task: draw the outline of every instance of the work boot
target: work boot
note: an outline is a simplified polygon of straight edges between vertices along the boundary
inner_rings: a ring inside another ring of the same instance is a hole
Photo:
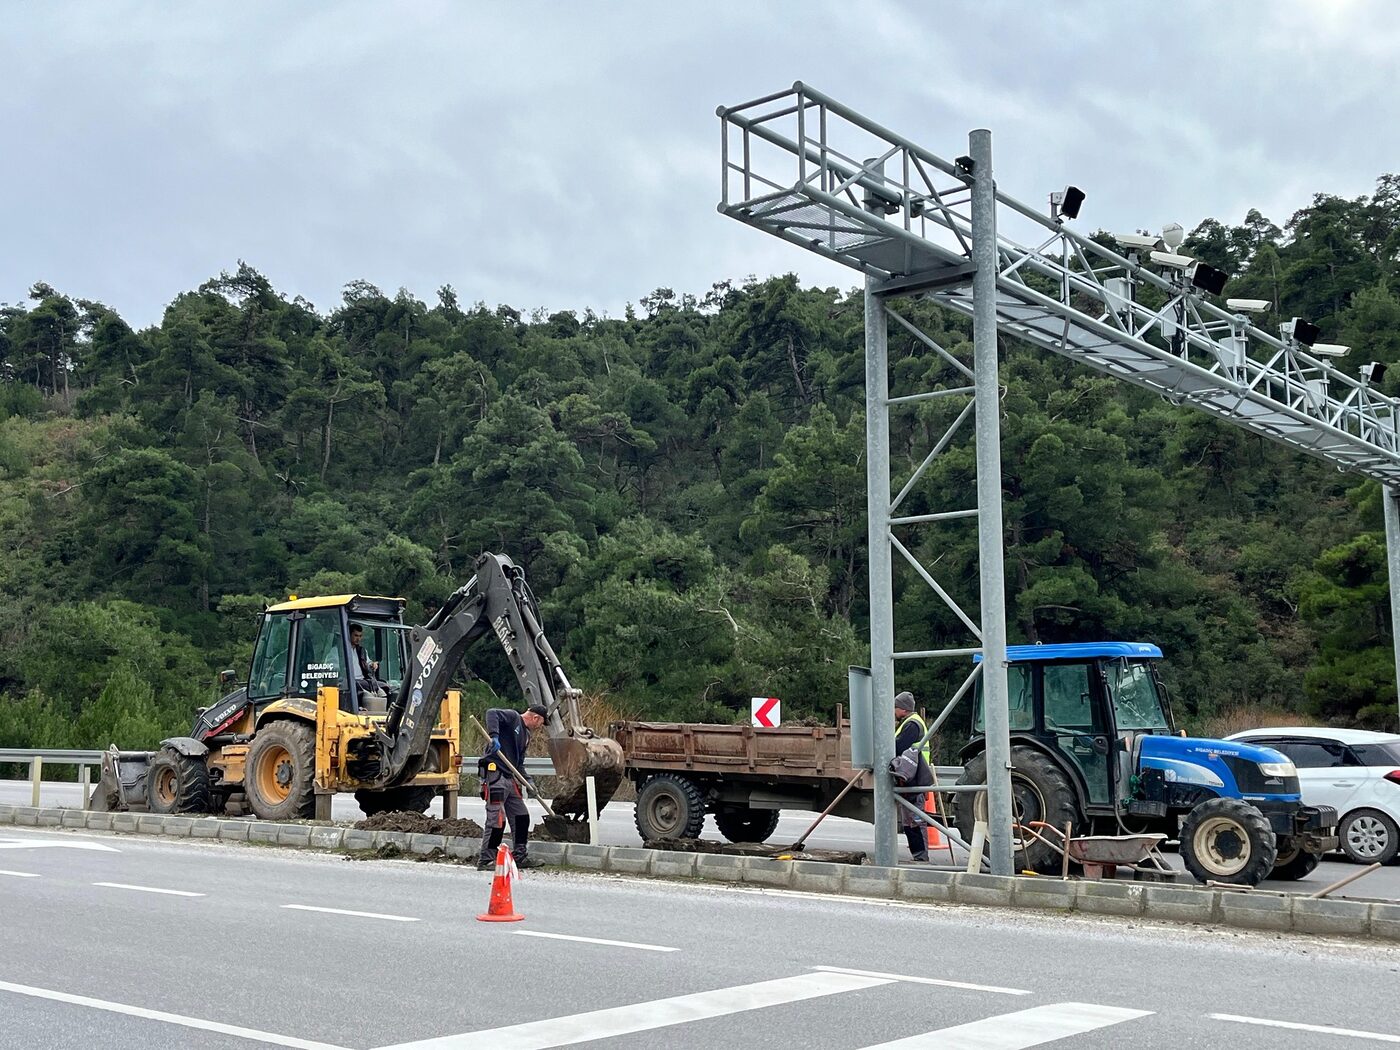
[[[911,854],[911,859],[917,862],[928,862],[929,858],[926,833],[923,826],[918,826],[904,829],[906,838]]]
[[[496,863],[496,856],[504,835],[504,827],[498,827],[489,830],[483,840],[483,847],[477,863],[477,870],[493,870]]]
[[[542,867],[544,862],[528,857],[529,816],[515,818],[512,822],[512,835],[513,843],[512,854],[517,868],[522,870]]]

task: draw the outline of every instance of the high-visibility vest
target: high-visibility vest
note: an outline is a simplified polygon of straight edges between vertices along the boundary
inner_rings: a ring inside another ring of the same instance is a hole
[[[915,712],[911,712],[899,725],[896,730],[896,737],[901,733],[904,727],[912,721],[917,724],[921,739],[927,733],[927,726],[923,719]],[[931,748],[931,740],[925,739],[919,750],[923,757],[932,767]]]

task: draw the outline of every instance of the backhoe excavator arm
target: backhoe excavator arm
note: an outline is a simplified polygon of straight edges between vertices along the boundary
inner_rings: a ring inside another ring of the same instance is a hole
[[[519,684],[526,704],[543,704],[548,711],[547,730],[556,774],[560,779],[554,806],[557,813],[579,816],[584,813],[584,779],[595,776],[600,808],[611,796],[622,778],[622,750],[614,741],[597,737],[582,724],[578,707],[579,691],[571,686],[557,656],[543,632],[538,607],[521,570],[505,555],[486,553],[477,558],[475,575],[451,596],[428,623],[411,631],[409,661],[400,691],[389,707],[381,741],[383,759],[378,779],[385,787],[405,783],[418,773],[430,744],[431,734],[450,681],[470,645],[486,633],[493,633],[505,652]]]

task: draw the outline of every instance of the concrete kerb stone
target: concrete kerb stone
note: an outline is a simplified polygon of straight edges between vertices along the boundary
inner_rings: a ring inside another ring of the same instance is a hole
[[[829,893],[842,893],[845,889],[847,865],[816,861],[794,861],[791,865],[791,888],[802,891]]]
[[[787,888],[791,886],[792,878],[792,862],[778,861],[755,857],[745,857],[741,872],[741,882],[748,884]]]
[[[346,829],[334,826],[314,826],[310,828],[309,845],[314,848],[327,849],[341,849]]]
[[[565,862],[568,866],[585,870],[604,870],[606,866],[609,847],[597,846],[578,843],[570,843],[566,845]]]
[[[138,815],[130,812],[117,812],[111,814],[111,828],[114,832],[135,833],[138,829]]]
[[[363,829],[349,828],[344,830],[342,839],[341,848],[348,850],[365,850],[373,848],[373,832]]]
[[[899,898],[909,900],[951,902],[955,901],[955,889],[960,873],[929,868],[918,868],[913,867],[902,870],[899,882]]]
[[[68,809],[63,811],[61,818],[62,826],[80,828],[86,827],[84,811],[75,809]]]
[[[113,814],[109,812],[103,812],[85,811],[84,816],[84,825],[87,829],[108,831],[113,830]]]
[[[1371,903],[1370,910],[1369,933],[1374,937],[1400,941],[1400,904]]]
[[[976,904],[1005,907],[1012,906],[1014,892],[1013,887],[1014,877],[974,873],[960,874],[955,882],[954,899],[959,903]]]
[[[275,844],[281,826],[273,822],[257,821],[248,823],[247,841]]]
[[[1021,877],[1013,880],[1013,902],[1014,906],[1067,911],[1075,910],[1082,883],[1049,877]]]
[[[218,835],[220,822],[217,818],[209,817],[203,817],[192,822],[190,829],[190,838],[217,839]]]
[[[1219,903],[1223,922],[1232,927],[1274,931],[1286,931],[1293,928],[1293,897],[1272,894],[1226,891],[1221,891]]]
[[[1080,911],[1093,914],[1128,916],[1137,916],[1143,913],[1146,884],[1132,882],[1108,880],[1089,880],[1081,883],[1076,902]]]
[[[37,812],[36,822],[38,826],[60,826],[62,823],[64,811],[57,809],[39,808]]]
[[[697,854],[696,859],[696,877],[707,881],[736,882],[742,881],[745,857],[720,854]]]
[[[230,819],[219,819],[217,836],[220,841],[239,841],[244,842],[248,841],[251,824],[246,821]]]
[[[305,847],[310,845],[310,837],[311,827],[306,825],[284,825],[279,827],[276,840],[277,844],[282,845]]]
[[[650,874],[661,877],[682,878],[694,878],[697,872],[696,854],[684,852],[656,850],[652,859]]]
[[[543,841],[531,841],[528,846],[529,855],[533,858],[548,864],[561,865],[565,863],[566,847],[565,843]],[[468,843],[472,849],[472,855],[479,855],[481,845],[480,840],[468,839],[449,839],[449,844],[455,841]]]
[[[1144,902],[1143,913],[1146,917],[1190,922],[1207,923],[1217,921],[1220,914],[1220,892],[1193,888],[1161,885],[1149,885],[1144,888]]]
[[[439,849],[445,852],[447,841],[446,836],[437,834],[419,833],[412,833],[410,837],[410,852],[420,855],[430,854],[434,849]]]
[[[474,859],[479,857],[482,845],[481,840],[455,836],[448,836],[446,842],[445,851],[449,857],[460,859]],[[560,854],[562,859],[562,847],[560,847]],[[532,844],[531,850],[536,849]]]
[[[845,892],[854,896],[887,898],[896,896],[900,875],[900,869],[896,867],[886,867],[870,865],[848,865],[845,875]]]
[[[608,847],[604,871],[626,874],[650,874],[651,864],[658,851],[650,849],[625,847]]]
[[[38,817],[40,811],[34,807],[17,807],[14,811],[14,822],[16,825],[31,826],[36,826],[39,822]]]
[[[167,816],[162,820],[161,835],[180,837],[190,837],[191,829],[195,818],[187,816]]]
[[[1306,933],[1336,935],[1366,935],[1372,918],[1372,904],[1365,902],[1340,899],[1313,899],[1305,897],[1293,897],[1292,902],[1292,921],[1294,930]]]
[[[13,805],[5,804],[0,804],[0,823],[13,823],[15,808]]]
[[[372,836],[372,848],[378,850],[391,845],[403,852],[409,852],[411,833],[388,831],[373,831]]]
[[[137,831],[145,833],[160,834],[163,830],[165,817],[154,814],[139,814],[137,818]]]

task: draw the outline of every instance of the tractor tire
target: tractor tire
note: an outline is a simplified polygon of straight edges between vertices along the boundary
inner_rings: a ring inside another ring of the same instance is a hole
[[[1074,789],[1065,773],[1046,755],[1031,747],[1016,745],[1011,748],[1013,808],[1013,818],[1019,823],[1041,821],[1061,830],[1068,822],[1077,834],[1084,822]],[[1062,866],[1061,854],[1050,846],[1028,835],[1013,837],[1014,863],[1018,870],[1028,869],[1047,874],[1059,874]],[[985,793],[957,793],[954,806],[954,816],[961,838],[970,843],[976,821],[987,821],[987,799]],[[958,784],[986,784],[986,756],[983,752],[967,762]],[[1051,841],[1057,841],[1058,836],[1048,835]]]
[[[207,767],[203,757],[186,756],[171,748],[163,748],[150,759],[146,781],[147,804],[150,812],[158,814],[202,814],[211,812],[211,790]]]
[[[412,787],[412,786],[376,790],[370,789],[357,790],[353,795],[366,817],[386,812],[403,812],[426,813],[436,794],[436,789],[429,786]]]
[[[727,840],[733,843],[763,843],[773,834],[778,825],[781,814],[776,810],[755,809],[747,807],[736,807],[717,810],[714,816],[716,827]]]
[[[261,820],[280,821],[313,818],[315,810],[314,776],[315,770],[315,729],[310,725],[287,720],[279,720],[266,725],[256,732],[246,758],[244,787],[252,812]]]
[[[1181,855],[1186,869],[1200,882],[1216,881],[1236,885],[1258,886],[1273,871],[1277,855],[1277,842],[1271,825],[1258,809],[1241,799],[1213,798],[1197,804],[1184,818],[1180,831]]]
[[[637,830],[644,842],[660,839],[697,839],[704,828],[705,804],[703,795],[698,786],[686,777],[668,773],[651,776],[643,785],[639,792],[635,808],[635,822]]]
[[[1400,832],[1395,821],[1381,811],[1373,809],[1359,809],[1350,813],[1341,821],[1338,831],[1341,848],[1353,863],[1369,864],[1374,863],[1390,864],[1400,852]]]
[[[1304,851],[1290,838],[1277,839],[1277,853],[1273,869],[1267,878],[1274,880],[1287,881],[1297,881],[1307,877],[1317,868],[1321,858],[1317,855]]]

